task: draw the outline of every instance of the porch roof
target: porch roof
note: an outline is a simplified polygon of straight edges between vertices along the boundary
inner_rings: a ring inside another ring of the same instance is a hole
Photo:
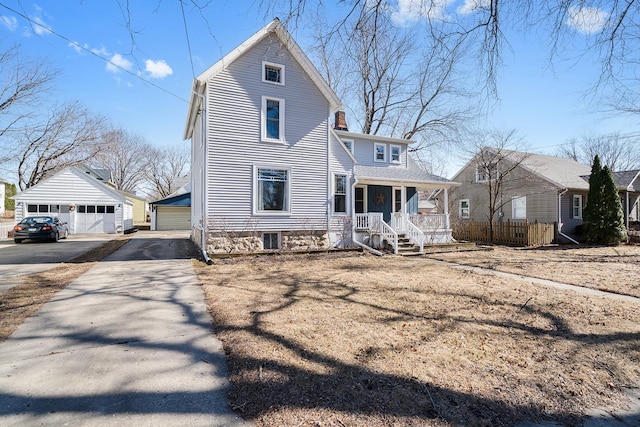
[[[454,182],[442,177],[430,174],[420,169],[410,169],[399,167],[380,167],[360,165],[355,165],[354,171],[356,180],[361,183],[368,183],[380,185],[407,185],[432,189],[436,189],[449,188],[461,184]]]

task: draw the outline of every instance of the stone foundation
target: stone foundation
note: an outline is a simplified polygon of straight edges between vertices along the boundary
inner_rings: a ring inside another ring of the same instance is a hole
[[[224,235],[213,232],[208,233],[207,238],[207,252],[212,254],[231,253],[249,253],[270,251],[283,252],[290,252],[323,249],[328,249],[328,235],[326,231],[311,232],[307,231],[293,231],[291,232],[280,232],[281,238],[279,250],[265,250],[263,247],[262,236],[262,232],[240,233],[224,233]]]

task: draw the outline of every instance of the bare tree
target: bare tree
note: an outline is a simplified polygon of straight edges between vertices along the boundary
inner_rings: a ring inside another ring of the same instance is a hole
[[[22,58],[19,53],[19,47],[15,46],[0,53],[0,140],[7,139],[12,131],[16,129],[20,122],[28,118],[37,108],[40,101],[50,88],[52,82],[56,76],[56,72],[50,69],[45,62]],[[14,159],[15,153],[12,143],[6,142],[0,145],[0,165]]]
[[[91,113],[77,103],[72,103],[53,108],[47,119],[42,123],[35,122],[31,123],[23,129],[18,140],[17,160],[18,183],[21,190],[34,185],[63,168],[87,161],[97,156],[102,148],[100,138],[105,128],[106,118]]]
[[[517,139],[515,130],[506,131],[476,132],[470,153],[473,157],[477,169],[475,182],[485,185],[486,191],[486,213],[489,226],[489,239],[493,242],[494,224],[496,218],[506,204],[511,202],[511,198],[504,196],[525,187],[532,176],[527,169],[522,167],[530,156],[528,152],[512,150],[519,147],[522,141]]]
[[[584,135],[579,138],[573,138],[560,148],[559,153],[560,156],[567,157],[586,165],[592,164],[594,157],[598,155],[602,163],[607,166],[613,171],[622,171],[627,170],[640,169],[640,138],[631,136],[624,136],[619,133],[609,133],[611,134],[591,135]]]
[[[167,149],[155,149],[150,151],[147,157],[146,178],[151,186],[151,192],[150,196],[155,199],[161,199],[166,197],[177,190],[180,183],[180,179],[183,178],[188,170],[190,161],[190,152],[188,147],[172,147]]]
[[[110,170],[112,175],[112,179],[117,189],[133,193],[139,190],[146,177],[146,170],[148,159],[148,153],[153,150],[143,137],[129,132],[123,129],[111,129],[104,133],[102,137],[102,150],[96,157],[89,162],[91,165]]]

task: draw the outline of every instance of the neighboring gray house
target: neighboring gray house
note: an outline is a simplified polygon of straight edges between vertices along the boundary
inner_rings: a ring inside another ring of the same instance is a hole
[[[447,212],[422,221],[421,229],[413,222],[418,210],[417,191],[443,190],[445,195],[455,183],[423,172],[409,159],[408,146],[412,141],[349,132],[339,99],[279,21],[274,20],[195,79],[186,123],[185,136],[192,144],[192,163],[191,220],[194,241],[209,252],[225,252],[323,248],[362,244],[373,246],[389,245],[397,252],[403,235],[418,248],[426,242],[443,242],[451,239]]]
[[[626,171],[613,172],[613,176],[617,187],[619,191],[622,204],[625,215],[625,224],[628,229],[631,222],[636,222],[640,221],[640,170],[630,170]]]
[[[125,196],[109,186],[87,167],[71,167],[61,171],[31,187],[17,194],[12,198],[16,201],[15,218],[17,222],[26,216],[41,215],[49,215],[58,217],[69,224],[69,230],[71,234],[84,233],[110,233],[125,232],[133,227],[133,202],[129,201]]]
[[[495,182],[494,175],[500,171],[512,170],[510,165],[516,166],[505,178],[498,196],[502,206],[494,221],[517,220],[558,224],[558,234],[572,240],[577,238],[575,228],[582,223],[582,210],[585,205],[589,187],[588,176],[592,168],[570,159],[494,148],[488,150],[500,150],[503,164],[495,164],[495,171],[488,171],[479,166],[477,156],[467,163],[452,179],[462,184],[453,190],[450,199],[458,220],[488,221],[488,185]]]

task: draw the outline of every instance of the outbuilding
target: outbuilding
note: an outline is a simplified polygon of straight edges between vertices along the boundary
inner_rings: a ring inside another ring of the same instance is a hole
[[[191,230],[191,192],[174,195],[151,203],[151,230],[156,231],[179,230]]]
[[[133,202],[95,177],[77,167],[71,167],[61,171],[31,187],[17,194],[12,198],[16,201],[15,212],[16,221],[20,221],[23,217],[37,215],[47,215],[58,217],[69,224],[70,234],[87,233],[116,233],[125,232],[133,228]]]

